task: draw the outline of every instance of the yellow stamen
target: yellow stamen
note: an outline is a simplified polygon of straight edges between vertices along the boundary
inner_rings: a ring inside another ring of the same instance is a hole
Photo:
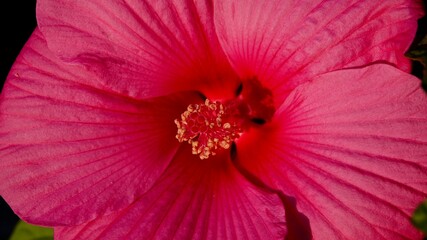
[[[226,113],[226,109],[222,103],[216,101],[212,102],[208,99],[202,104],[189,105],[184,113],[181,114],[181,120],[176,119],[175,123],[177,127],[177,133],[176,137],[180,143],[187,141],[192,147],[192,154],[199,155],[200,159],[206,159],[212,156],[216,155],[216,151],[220,148],[226,149],[230,148],[232,142],[242,134],[242,130],[239,125],[231,115]]]

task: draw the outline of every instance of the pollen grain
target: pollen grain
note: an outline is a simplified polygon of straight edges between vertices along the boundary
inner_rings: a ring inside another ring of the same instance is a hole
[[[234,113],[220,102],[207,100],[202,104],[192,104],[188,106],[186,111],[181,114],[181,119],[175,119],[175,123],[177,127],[177,133],[176,137],[179,142],[187,142],[192,146],[192,154],[199,155],[200,159],[206,159],[217,154],[219,149],[229,149],[233,141],[239,137],[243,131],[239,126],[238,118],[231,113]]]

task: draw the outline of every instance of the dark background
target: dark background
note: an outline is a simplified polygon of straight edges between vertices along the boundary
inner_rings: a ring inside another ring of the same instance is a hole
[[[16,57],[34,29],[36,24],[35,12],[36,0],[1,0],[0,3],[0,81],[2,87],[4,82],[4,81]]]
[[[0,0],[0,87],[2,87],[8,73],[16,57],[36,26],[35,10],[36,0]],[[0,240],[4,240],[8,239],[10,234],[18,220],[18,218],[0,196]]]
[[[1,88],[16,57],[36,26],[35,10],[36,0],[0,0],[0,86]],[[0,196],[0,240],[4,240],[8,238],[15,225],[18,220],[18,218]],[[420,22],[419,32],[418,36],[425,36],[427,31],[427,18],[423,18]],[[415,62],[413,74],[421,78],[422,74],[422,65]]]

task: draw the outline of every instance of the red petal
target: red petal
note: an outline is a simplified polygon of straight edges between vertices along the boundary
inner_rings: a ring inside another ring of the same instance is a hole
[[[344,70],[321,75],[314,82],[300,86],[293,91],[278,111],[275,122],[261,131],[255,131],[242,137],[238,143],[238,162],[272,187],[278,188],[285,194],[295,197],[298,210],[309,219],[314,239],[416,239],[421,238],[409,220],[412,211],[427,194],[427,97],[420,87],[420,80],[387,65],[373,65],[362,69]]]
[[[414,37],[417,26],[417,19],[421,16],[422,8],[419,1],[402,0],[392,1],[326,1],[322,0],[310,1],[258,1],[254,0],[246,1],[215,1],[215,23],[219,39],[226,53],[237,71],[242,78],[258,76],[268,88],[274,89],[276,96],[282,96],[293,88],[319,74],[339,69],[365,65],[377,61],[387,61],[406,71],[410,69],[409,60],[402,56]]]
[[[50,49],[63,59],[75,63],[81,63],[100,76],[100,82],[113,91],[139,98],[144,98],[163,95],[180,90],[205,90],[209,92],[223,90],[224,85],[232,86],[229,91],[233,93],[238,83],[219,44],[213,27],[212,4],[208,1],[141,1],[137,0],[119,1],[79,0],[72,1],[57,0],[39,0],[37,10],[38,23],[47,41]]]
[[[241,176],[232,165],[228,157],[224,156],[216,156],[204,161],[191,154],[191,149],[185,145],[181,152],[154,187],[132,205],[125,210],[80,226],[59,228],[55,229],[56,237],[60,239],[180,239],[284,239],[285,230],[285,219],[283,205],[278,196],[254,187]]]
[[[138,101],[81,83],[83,79],[92,79],[92,75],[81,67],[62,63],[49,52],[40,33],[36,31],[23,50],[12,70],[2,92],[0,110],[2,114],[0,121],[0,193],[20,217],[29,222],[48,225],[78,224],[122,208],[148,190],[172,159],[178,147],[178,143],[175,138],[176,128],[174,121],[194,98],[187,94],[185,102],[182,97],[164,97],[150,100]]]

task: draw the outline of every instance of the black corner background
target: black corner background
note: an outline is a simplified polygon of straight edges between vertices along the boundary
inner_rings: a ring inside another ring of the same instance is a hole
[[[36,26],[35,8],[36,4],[36,0],[1,0],[0,3],[0,89],[1,89],[12,65],[23,46],[30,36]],[[0,240],[7,240],[19,219],[13,212],[2,198],[0,196]]]
[[[36,4],[36,0],[2,0],[0,3],[0,82],[0,86],[2,86],[13,63],[23,46],[30,36],[36,26],[35,8]]]

